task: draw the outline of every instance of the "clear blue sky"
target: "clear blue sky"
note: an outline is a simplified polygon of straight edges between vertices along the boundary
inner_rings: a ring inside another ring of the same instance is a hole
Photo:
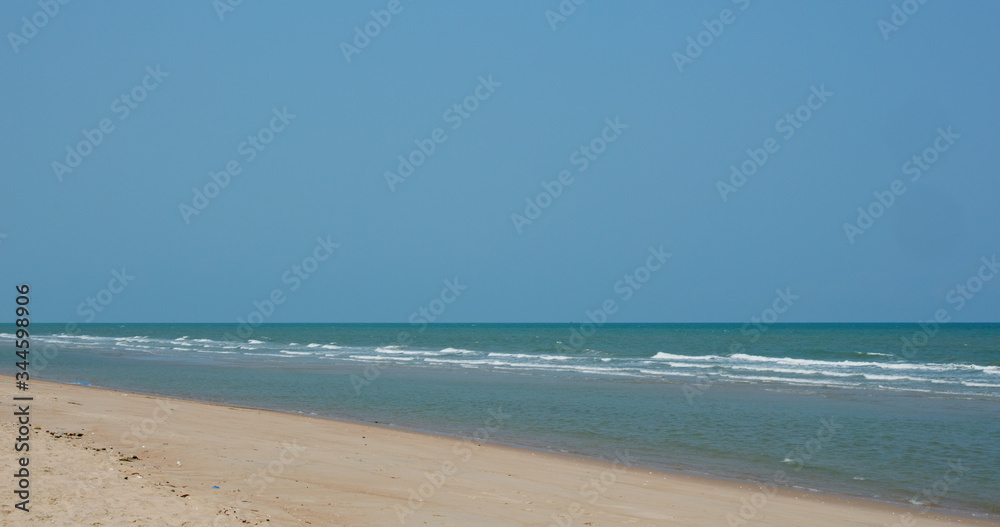
[[[245,2],[228,12],[203,2],[69,2],[50,17],[36,1],[4,2],[0,10],[2,83],[0,255],[9,308],[0,317],[11,320],[15,283],[30,283],[35,321],[154,322],[233,322],[278,289],[283,299],[267,322],[405,322],[420,306],[445,307],[437,322],[579,322],[609,299],[616,303],[610,322],[743,322],[766,311],[785,288],[798,297],[779,321],[919,321],[942,309],[955,321],[1000,321],[1000,282],[973,278],[999,249],[998,191],[1000,4],[989,2],[904,2],[887,0],[839,2],[569,2],[548,1],[474,2]],[[857,235],[858,216],[896,181],[905,187],[865,230]],[[200,211],[192,189],[215,192],[209,173],[224,171],[228,162],[240,172]],[[387,176],[419,146],[432,150],[405,180]],[[538,211],[524,209],[561,176],[570,183]],[[655,268],[637,291],[623,277],[648,264]],[[730,193],[731,165],[757,170]],[[430,305],[456,276],[461,294]],[[66,147],[87,153],[70,173],[52,165],[76,161]],[[324,262],[303,260],[328,254],[316,237],[340,244]],[[748,152],[772,148],[758,168]],[[671,255],[662,265],[648,250],[661,247]],[[304,264],[313,270],[304,281],[292,268]],[[916,178],[914,155],[928,167]],[[115,280],[124,266],[127,286]]]

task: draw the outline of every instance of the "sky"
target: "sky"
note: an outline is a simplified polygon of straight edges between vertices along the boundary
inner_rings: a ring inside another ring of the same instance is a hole
[[[894,322],[1000,320],[1000,279],[993,280],[1000,236],[996,147],[1000,140],[998,3],[888,0],[836,2],[737,0],[654,2],[539,1],[189,2],[93,2],[5,1],[0,10],[3,121],[0,127],[0,267],[8,293],[0,320],[12,321],[17,284],[29,284],[34,322],[413,322],[415,318],[436,322]]]

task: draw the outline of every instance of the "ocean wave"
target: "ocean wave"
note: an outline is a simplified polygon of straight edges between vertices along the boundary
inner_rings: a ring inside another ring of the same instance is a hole
[[[816,379],[808,379],[781,377],[742,375],[737,375],[719,374],[719,376],[739,381],[758,381],[771,382],[785,384],[813,385],[826,386],[853,387],[863,387],[864,383],[855,383]]]
[[[996,388],[1000,388],[1000,384],[980,383],[968,381],[964,381],[960,383],[969,387],[975,387]]]
[[[354,355],[349,355],[348,358],[364,361],[400,361],[411,362],[417,359],[414,357],[397,356],[393,355],[388,356]]]
[[[789,366],[814,367],[839,369],[856,368],[876,368],[888,370],[911,371],[947,372],[976,371],[992,374],[1000,374],[1000,367],[961,363],[942,364],[938,363],[852,361],[848,360],[836,361],[782,357],[773,357],[744,354],[734,354],[728,357],[716,355],[690,356],[658,352],[651,359],[675,361],[680,368],[685,364],[708,363],[720,363],[724,365],[736,367],[734,363],[768,363]]]
[[[438,353],[418,350],[410,350],[402,349],[397,346],[388,346],[386,347],[379,347],[374,350],[378,353],[397,355],[433,355]]]
[[[804,375],[821,375],[837,377],[860,377],[862,373],[851,373],[804,369],[794,369],[774,367],[758,367],[734,365],[729,368],[735,370],[757,371],[761,372],[782,373]]]
[[[638,372],[643,374],[656,376],[687,377],[700,377],[699,374],[692,373],[671,371],[655,370],[644,369],[640,368]]]
[[[477,354],[480,352],[465,349],[455,348],[447,347],[449,348],[442,349],[439,353],[446,354]]]
[[[666,365],[677,368],[690,368],[713,369],[718,368],[718,365],[704,364],[681,363],[679,362],[667,362]]]
[[[259,340],[192,338],[188,336],[105,336],[56,334],[35,336],[40,342],[77,348],[88,353],[105,351],[119,355],[141,357],[185,358],[197,353],[209,353],[200,358],[251,362],[259,360],[275,363],[321,364],[369,362],[387,364],[397,362],[414,366],[495,369],[507,372],[530,372],[620,376],[658,382],[677,376],[681,382],[708,374],[714,380],[732,383],[760,382],[772,387],[776,384],[857,388],[876,390],[905,390],[943,394],[957,392],[967,396],[981,393],[991,397],[1000,396],[1000,364],[992,360],[980,360],[984,365],[968,363],[980,355],[957,355],[966,362],[926,361],[942,355],[920,355],[926,362],[904,360],[893,354],[855,351],[823,354],[790,350],[787,356],[766,356],[750,353],[727,354],[709,349],[702,355],[687,355],[667,352],[635,353],[591,350],[567,353],[553,347],[534,348],[533,344],[494,351],[466,349],[441,345],[425,348],[397,345],[342,346],[322,341],[338,337],[332,334],[311,338],[298,335],[287,339],[303,340],[302,344],[274,342],[258,333]],[[14,333],[0,333],[0,338],[16,338]]]
[[[725,357],[716,355],[698,356],[679,355],[662,352],[657,352],[651,359],[676,360],[680,360],[703,361],[724,359]]]
[[[578,359],[574,357],[555,355],[539,355],[516,353],[491,352],[486,356],[491,357],[513,358],[522,359],[536,359],[552,361],[564,361]]]

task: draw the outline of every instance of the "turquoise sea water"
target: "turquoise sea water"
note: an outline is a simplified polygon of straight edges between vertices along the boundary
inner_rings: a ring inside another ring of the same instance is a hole
[[[759,326],[732,324],[608,324],[595,329],[566,324],[455,324],[426,326],[379,324],[282,324],[240,328],[229,324],[101,324],[73,326],[33,324],[32,378],[68,382],[384,424],[456,435],[483,435],[483,426],[504,415],[502,426],[488,429],[490,441],[609,459],[625,449],[643,466],[773,484],[787,476],[787,486],[848,494],[981,516],[1000,517],[1000,324],[956,324],[930,328],[911,324],[807,324]],[[8,325],[0,336],[5,347],[13,349],[13,329]],[[6,362],[0,371],[13,374],[13,361]]]

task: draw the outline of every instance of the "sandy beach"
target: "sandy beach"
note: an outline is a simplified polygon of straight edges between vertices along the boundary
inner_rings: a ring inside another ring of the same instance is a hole
[[[18,483],[9,476],[4,478],[3,525],[138,525],[142,526],[261,525],[385,526],[390,525],[477,526],[589,526],[734,525],[891,526],[996,525],[1000,523],[939,515],[862,500],[765,488],[752,485],[652,471],[633,466],[627,452],[609,453],[605,462],[355,423],[135,394],[83,386],[32,381],[30,393],[30,513],[16,509],[12,488]],[[10,377],[2,377],[3,396],[10,413],[2,422],[3,449],[0,462],[8,474],[15,472],[19,455],[12,447],[18,434],[11,397],[18,396]],[[481,437],[489,436],[490,427],[502,424],[501,408],[482,424]]]

